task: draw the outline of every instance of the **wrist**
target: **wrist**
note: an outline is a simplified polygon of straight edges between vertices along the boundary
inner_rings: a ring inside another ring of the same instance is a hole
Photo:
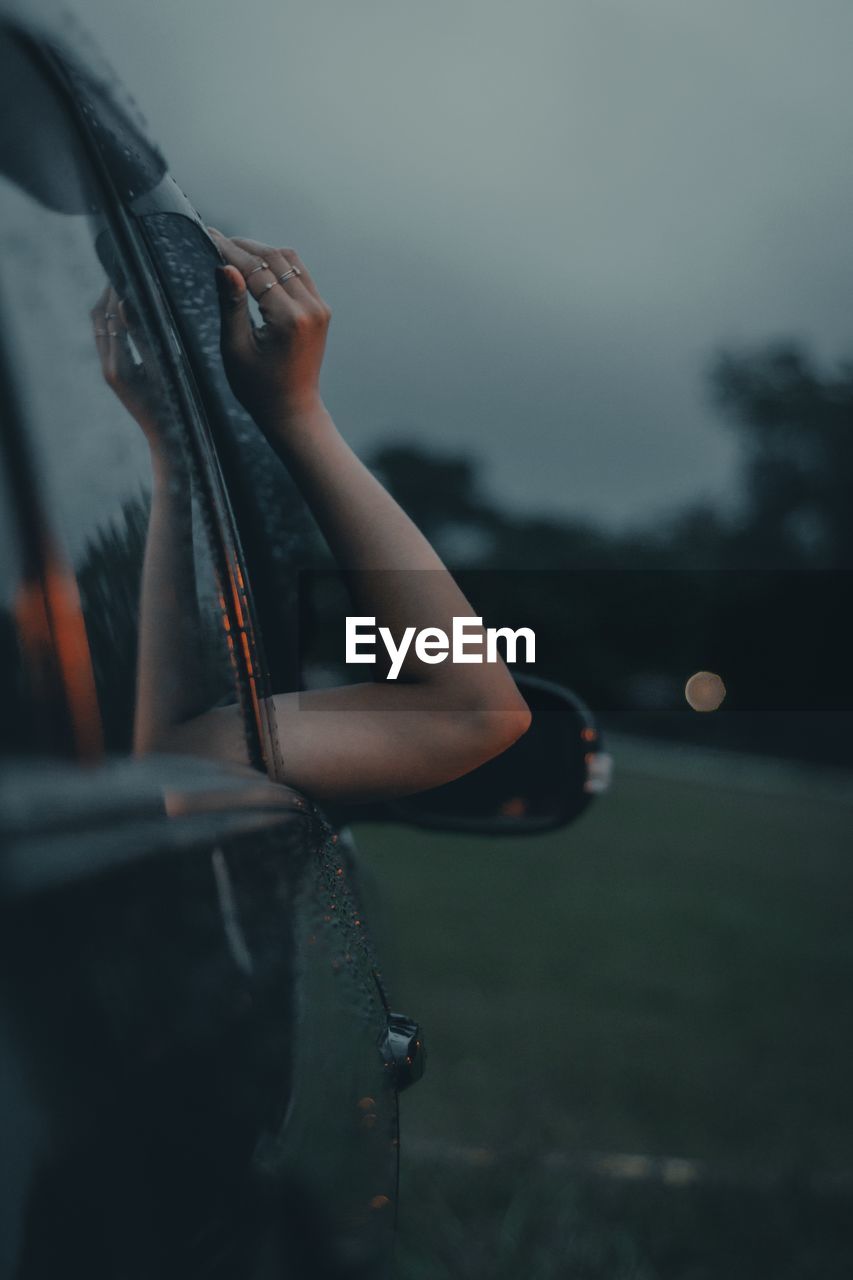
[[[153,481],[160,486],[174,483],[176,479],[183,483],[188,480],[187,469],[187,459],[180,443],[176,440],[165,440],[161,434],[152,433],[147,438]]]
[[[264,423],[265,432],[277,451],[287,455],[297,455],[337,433],[333,420],[318,394],[297,404],[292,404],[273,418]]]

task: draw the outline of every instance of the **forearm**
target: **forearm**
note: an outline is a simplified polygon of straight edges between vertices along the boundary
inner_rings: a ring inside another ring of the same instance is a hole
[[[169,730],[203,709],[199,704],[199,624],[193,558],[191,497],[189,477],[182,462],[156,448],[152,450],[153,487],[141,582],[138,637],[137,688],[134,728],[134,751],[141,754],[162,747]]]
[[[340,568],[347,574],[356,613],[376,618],[377,625],[387,627],[398,641],[408,629],[437,628],[450,636],[454,617],[474,618],[475,612],[432,547],[407,515],[343,440],[325,407],[319,402],[298,414],[291,415],[281,429],[268,432],[301,489]],[[446,706],[500,705],[513,710],[521,700],[503,663],[455,665],[449,661],[433,664],[420,663],[410,646],[400,674],[402,679],[442,688],[453,698]],[[469,628],[471,640],[477,639],[477,629]]]
[[[303,493],[339,566],[345,570],[436,570],[447,576],[457,607],[471,611],[436,552],[402,509],[359,459],[340,434],[326,408],[321,402],[289,417],[287,421],[267,432]]]

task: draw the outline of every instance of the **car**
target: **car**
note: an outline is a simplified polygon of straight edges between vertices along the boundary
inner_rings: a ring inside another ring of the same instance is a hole
[[[86,1279],[381,1276],[393,1246],[399,1152],[398,1097],[424,1070],[424,1038],[418,1023],[398,1011],[375,950],[364,884],[349,824],[357,818],[500,836],[565,826],[607,785],[607,759],[590,712],[573,694],[547,682],[519,677],[534,718],[530,733],[502,756],[454,783],[392,804],[323,808],[270,777],[287,750],[268,711],[271,692],[300,688],[300,573],[313,537],[304,504],[283,466],[232,395],[221,365],[214,274],[219,252],[118,82],[74,23],[4,0],[0,4],[0,396],[2,762],[0,766],[0,992],[0,1280],[85,1275]],[[164,691],[180,715],[238,705],[250,766],[231,760],[137,750],[133,730],[146,699],[139,654],[149,644],[170,655]],[[152,468],[165,447],[183,514],[155,533],[150,527]],[[133,352],[125,371],[110,366],[103,345],[117,305],[133,310]],[[156,555],[182,576],[153,611],[145,599]]]

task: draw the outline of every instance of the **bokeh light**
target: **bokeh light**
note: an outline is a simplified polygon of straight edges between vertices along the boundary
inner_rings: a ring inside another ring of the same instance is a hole
[[[693,674],[688,680],[685,687],[685,697],[692,709],[698,712],[709,712],[717,710],[722,703],[726,695],[726,689],[724,683],[718,674],[706,671],[700,671]]]

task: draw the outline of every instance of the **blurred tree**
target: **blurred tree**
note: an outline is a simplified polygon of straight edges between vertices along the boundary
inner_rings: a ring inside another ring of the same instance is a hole
[[[150,510],[150,494],[142,493],[126,501],[117,515],[101,524],[87,542],[77,569],[77,577],[103,722],[105,744],[110,751],[126,752],[130,751],[135,699],[138,619],[140,586]]]
[[[739,527],[734,530],[729,554],[735,563],[765,568],[813,568],[836,569],[851,567],[853,553],[853,363],[843,363],[836,372],[822,372],[804,349],[791,342],[738,353],[724,352],[715,359],[710,376],[715,397],[739,433],[743,449],[742,473],[745,503]]]
[[[462,454],[439,453],[411,442],[379,446],[369,460],[370,465],[439,552],[455,565],[464,564],[471,567],[528,570],[610,567],[623,558],[628,546],[635,557],[638,543],[632,538],[628,544],[588,521],[525,513],[514,514],[501,509],[482,489],[480,461]]]
[[[438,539],[449,526],[461,524],[488,526],[496,513],[481,490],[478,462],[466,455],[434,452],[414,443],[381,445],[372,455],[370,464],[429,540]]]

